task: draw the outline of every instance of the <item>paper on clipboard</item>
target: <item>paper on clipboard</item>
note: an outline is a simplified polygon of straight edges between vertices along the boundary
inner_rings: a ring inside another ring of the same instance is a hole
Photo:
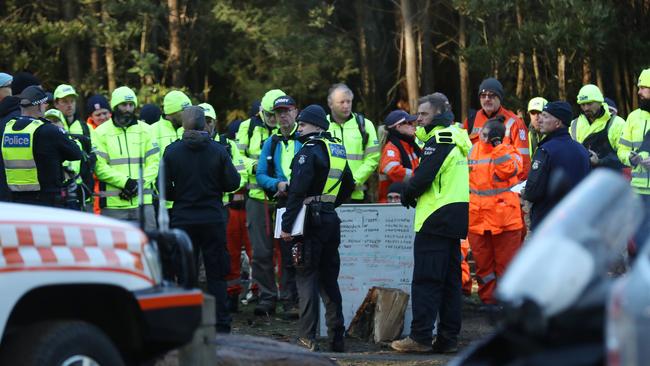
[[[306,210],[306,205],[303,205],[297,216],[292,229],[291,236],[297,236],[302,235],[304,231],[304,226]],[[281,238],[282,224],[282,217],[286,210],[286,208],[278,208],[276,212],[274,238],[278,239]]]
[[[511,191],[517,193],[521,193],[521,191],[525,188],[526,182],[527,181],[524,181],[520,183],[511,188]]]

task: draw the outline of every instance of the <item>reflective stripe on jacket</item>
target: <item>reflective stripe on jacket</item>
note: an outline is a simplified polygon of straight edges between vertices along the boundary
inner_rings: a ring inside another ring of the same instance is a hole
[[[381,157],[378,170],[379,170],[378,202],[383,203],[387,202],[387,196],[390,185],[395,182],[404,182],[411,178],[415,170],[419,164],[419,158],[411,145],[405,141],[401,140],[399,141],[407,155],[407,157],[411,164],[412,168],[407,168],[402,165],[400,150],[389,140],[382,150]]]
[[[629,158],[632,151],[636,152],[643,158],[650,158],[650,141],[646,142],[644,147],[644,139],[646,135],[650,130],[650,112],[638,108],[629,115],[624,126],[619,142],[619,146],[617,154],[622,163],[628,166],[632,166]],[[635,167],[632,167],[632,176],[631,185],[639,194],[650,194],[650,170],[639,164]]]
[[[266,196],[263,190],[258,186],[255,172],[258,160],[261,153],[262,146],[264,142],[272,133],[276,133],[278,128],[276,127],[270,129],[257,117],[252,118],[242,122],[236,135],[236,144],[248,168],[248,193],[249,197],[259,200],[265,200]],[[248,133],[252,123],[253,133]]]
[[[1,148],[7,183],[11,191],[16,192],[40,191],[40,186],[38,178],[38,172],[34,156],[34,135],[37,129],[44,124],[42,121],[34,119],[24,129],[15,131],[12,129],[15,124],[16,118],[7,122],[3,135],[2,147]]]
[[[494,235],[499,234],[504,231],[520,230],[523,226],[519,195],[511,190],[519,181],[517,176],[523,165],[521,156],[515,148],[507,144],[501,144],[495,147],[488,143],[480,141],[473,145],[468,158],[470,190],[469,221],[469,231],[476,234],[482,235],[488,230]]]
[[[505,117],[505,123],[506,131],[503,143],[511,145],[516,148],[522,157],[523,163],[523,168],[519,175],[520,180],[525,180],[530,169],[530,154],[528,142],[528,130],[522,119],[517,115],[511,111],[501,106],[497,112],[492,117],[500,115]],[[479,141],[479,133],[486,121],[490,119],[482,109],[477,112],[472,131],[468,131],[473,145]],[[467,129],[468,123],[467,118],[463,124],[463,128]]]
[[[352,199],[359,200],[364,199],[364,185],[372,173],[377,169],[380,158],[380,149],[374,124],[369,119],[364,119],[365,125],[365,130],[368,135],[368,140],[364,150],[363,142],[363,138],[357,122],[355,113],[351,113],[350,118],[345,122],[340,124],[332,120],[330,115],[326,116],[330,122],[328,131],[332,137],[340,139],[346,151],[349,166],[356,184],[355,190],[352,194]]]
[[[137,197],[127,200],[120,199],[119,194],[124,187],[128,179],[138,180],[140,163],[142,163],[144,184],[144,203],[149,205],[152,201],[152,194],[158,172],[160,156],[159,148],[152,135],[151,126],[141,120],[125,128],[115,126],[112,120],[108,120],[95,129],[94,142],[97,156],[96,175],[100,183],[101,207],[125,209],[138,207],[138,201]]]

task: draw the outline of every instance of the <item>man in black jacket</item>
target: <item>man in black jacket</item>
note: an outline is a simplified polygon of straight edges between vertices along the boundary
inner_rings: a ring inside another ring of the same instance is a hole
[[[531,222],[531,230],[535,228],[559,201],[590,172],[590,159],[589,154],[585,147],[571,138],[568,128],[572,118],[571,106],[567,102],[561,101],[549,102],[544,108],[539,119],[539,131],[546,136],[539,145],[533,157],[529,174],[523,196],[525,200],[532,202],[532,207],[530,212]]]
[[[286,211],[282,217],[282,237],[285,242],[281,245],[292,245],[293,262],[296,267],[296,282],[298,290],[300,316],[298,324],[299,343],[313,350],[317,350],[316,337],[320,303],[319,294],[325,306],[327,326],[331,352],[344,352],[344,321],[342,311],[342,299],[338,283],[340,260],[338,249],[340,242],[340,221],[334,209],[350,197],[355,185],[346,157],[345,148],[338,139],[334,139],[327,131],[329,124],[324,109],[317,105],[309,105],[298,115],[298,133],[302,147],[292,160],[291,168],[292,174],[288,192]],[[290,244],[293,240],[291,232],[303,203],[308,205],[308,217],[304,221],[304,236]]]
[[[223,193],[233,191],[239,187],[240,177],[225,148],[211,138],[205,129],[206,124],[203,108],[196,106],[192,106],[185,109],[182,113],[183,126],[185,131],[181,139],[169,145],[163,154],[167,197],[174,202],[170,215],[170,225],[185,231],[192,240],[196,261],[200,250],[203,255],[209,293],[216,298],[217,331],[226,333],[230,332],[231,317],[228,310],[225,276],[229,273],[229,259],[225,242],[225,219],[223,213],[222,199]]]
[[[29,86],[21,94],[17,96],[21,111],[20,116],[9,120],[4,128],[2,148],[2,157],[4,161],[4,171],[13,202],[60,207],[64,207],[65,199],[65,192],[62,162],[67,161],[76,161],[81,159],[82,155],[81,151],[64,130],[43,118],[47,96],[40,86]]]

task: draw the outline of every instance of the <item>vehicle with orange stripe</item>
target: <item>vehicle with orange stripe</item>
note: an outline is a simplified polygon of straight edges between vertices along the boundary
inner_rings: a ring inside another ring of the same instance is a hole
[[[148,236],[136,227],[114,219],[68,210],[8,203],[0,203],[0,353],[0,365],[120,365],[139,364],[190,341],[201,320],[202,292],[194,287],[195,272],[190,239],[182,232],[152,233]],[[160,260],[159,248],[174,252],[175,268],[171,269]],[[167,281],[171,272],[176,282]]]

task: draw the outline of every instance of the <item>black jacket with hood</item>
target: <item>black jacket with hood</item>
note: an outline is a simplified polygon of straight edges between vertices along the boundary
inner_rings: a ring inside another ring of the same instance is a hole
[[[197,131],[185,131],[181,139],[169,145],[164,152],[163,158],[165,169],[166,198],[174,202],[170,215],[171,226],[199,224],[221,223],[225,221],[223,213],[222,197],[224,192],[230,192],[235,190],[239,187],[240,177],[225,148],[217,142],[209,138],[208,133]]]

